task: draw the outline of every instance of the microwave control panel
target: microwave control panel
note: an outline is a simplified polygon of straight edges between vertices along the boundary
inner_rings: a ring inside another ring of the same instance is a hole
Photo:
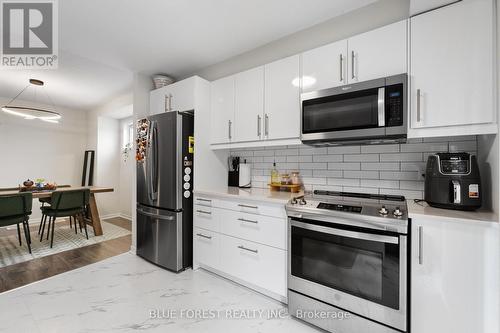
[[[396,84],[398,85],[387,86],[385,90],[385,97],[386,103],[385,107],[386,119],[386,126],[390,127],[393,126],[399,126],[403,125],[404,102],[403,95],[403,84]]]

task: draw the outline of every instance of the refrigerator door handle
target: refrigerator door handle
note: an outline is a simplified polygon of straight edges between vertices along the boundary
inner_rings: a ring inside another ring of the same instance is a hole
[[[158,191],[158,143],[157,126],[156,122],[153,122],[151,131],[152,131],[151,143],[152,147],[151,152],[152,152],[151,157],[151,168],[150,179],[151,180],[150,199],[153,201],[157,201]]]
[[[152,217],[156,219],[163,220],[167,220],[172,221],[174,220],[174,216],[159,215],[152,213],[148,212],[138,208],[137,211],[140,214],[147,216]]]

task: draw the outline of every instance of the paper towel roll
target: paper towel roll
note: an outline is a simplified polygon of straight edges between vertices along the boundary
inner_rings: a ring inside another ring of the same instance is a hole
[[[242,188],[250,188],[251,186],[251,165],[249,164],[240,164],[239,167],[239,187]]]

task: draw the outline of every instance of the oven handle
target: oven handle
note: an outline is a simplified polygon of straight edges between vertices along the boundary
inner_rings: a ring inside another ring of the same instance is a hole
[[[312,224],[296,221],[292,219],[291,221],[291,225],[304,229],[335,235],[357,239],[361,239],[365,240],[378,242],[382,243],[399,244],[399,238],[394,236],[381,235],[358,232],[339,229],[328,227],[320,226]]]

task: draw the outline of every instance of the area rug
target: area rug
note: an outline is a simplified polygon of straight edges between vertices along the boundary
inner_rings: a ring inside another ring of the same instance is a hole
[[[0,232],[0,267],[3,267],[22,262],[86,246],[129,235],[132,233],[128,230],[103,220],[101,222],[103,231],[103,235],[99,236],[94,236],[93,229],[91,226],[87,226],[89,238],[87,241],[84,231],[77,234],[76,235],[74,229],[70,228],[69,221],[62,220],[56,223],[56,227],[54,231],[54,243],[52,248],[50,248],[50,241],[45,238],[41,242],[38,233],[38,225],[35,230],[32,226],[31,234],[32,240],[32,254],[29,254],[24,235],[21,227],[22,246],[19,246],[17,232]]]

